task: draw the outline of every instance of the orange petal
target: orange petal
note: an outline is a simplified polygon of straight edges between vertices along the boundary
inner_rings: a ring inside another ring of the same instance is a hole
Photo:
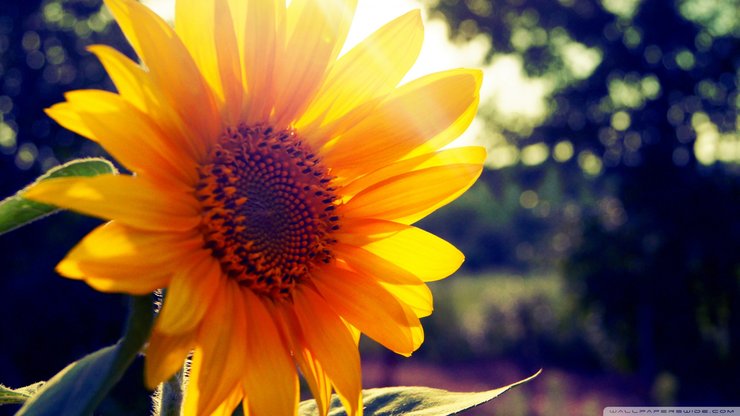
[[[166,335],[154,330],[151,336],[145,352],[146,357],[145,364],[145,383],[147,387],[152,390],[156,388],[161,382],[167,380],[183,367],[184,361],[189,353],[192,349],[195,341],[195,331],[186,332],[175,335]]]
[[[168,137],[160,131],[150,118],[116,94],[99,90],[78,90],[66,94],[67,102],[57,104],[47,109],[46,113],[64,127],[98,143],[114,157],[132,171],[162,180],[168,185],[183,188],[193,186],[197,179],[194,160],[179,148],[173,145]]]
[[[411,332],[412,340],[413,344],[418,346],[422,345],[425,337],[423,327],[422,325],[413,325],[409,327]],[[410,306],[402,302],[399,302],[406,316],[407,322],[417,322],[419,317]]]
[[[221,128],[221,121],[211,92],[188,51],[172,28],[151,10],[135,0],[106,0],[105,2],[132,46],[149,70],[154,84],[161,87],[160,92],[171,107],[176,109],[183,122],[196,132],[202,138],[216,138]],[[205,152],[205,140],[199,150]]]
[[[24,197],[44,203],[55,205],[100,218],[117,220],[123,224],[154,231],[185,231],[193,229],[200,223],[199,210],[196,199],[190,195],[163,190],[142,178],[124,175],[101,175],[94,177],[76,177],[52,179],[36,183],[23,193]]]
[[[446,146],[451,143],[463,133],[473,121],[478,111],[480,97],[476,96],[465,110],[457,119],[454,123],[428,140],[422,145],[417,147],[406,155],[403,158],[411,158],[423,154],[436,151]],[[477,79],[479,89],[482,78]]]
[[[413,309],[416,316],[421,317],[429,316],[433,312],[432,294],[428,287],[421,279],[410,272],[386,260],[381,257],[362,248],[340,243],[334,245],[332,249],[340,259],[344,260],[355,271],[375,278],[382,287],[395,296],[397,300],[404,303]]]
[[[361,331],[352,325],[344,319],[342,319],[349,331],[352,337],[355,344],[355,345],[359,347],[359,344],[362,333]]]
[[[341,191],[343,196],[352,196],[373,185],[385,180],[404,173],[427,168],[458,164],[478,164],[482,165],[486,157],[486,150],[482,147],[474,146],[447,149],[437,152],[427,153],[411,158],[396,162],[353,180],[342,187]]]
[[[162,137],[168,140],[170,149],[178,149],[189,154],[192,160],[200,160],[204,155],[205,148],[202,137],[197,134],[186,124],[178,113],[167,101],[161,85],[157,84],[151,73],[146,71],[141,67],[113,48],[103,45],[94,45],[87,48],[98,57],[114,83],[121,97],[146,114],[150,115],[153,122],[158,125],[161,131],[166,132]]]
[[[298,403],[298,380],[295,366],[271,315],[261,300],[248,289],[242,289],[242,298],[247,310],[247,323],[248,333],[243,343],[246,347],[246,365],[244,371],[243,383],[248,403],[248,414],[255,416],[286,415],[296,414]]]
[[[481,79],[480,70],[454,70],[427,76],[398,88],[366,118],[346,131],[335,131],[330,137],[341,136],[323,152],[325,163],[337,171],[338,176],[352,177],[372,171],[402,158],[418,148],[424,148],[426,152],[437,150],[462,133],[472,120],[470,108],[477,109],[478,95]],[[431,140],[439,135],[444,140]]]
[[[90,287],[98,291],[108,293],[124,293],[136,295],[142,295],[150,293],[157,289],[166,287],[171,277],[172,276],[163,274],[156,277],[148,277],[133,279],[114,279],[94,277],[85,277],[84,280]]]
[[[413,343],[415,342],[410,328],[422,325],[414,315],[413,320],[409,321],[403,309],[397,300],[374,279],[366,275],[331,266],[325,266],[314,270],[312,281],[316,286],[328,305],[338,314],[352,325],[373,339],[396,353],[408,356],[420,346]]]
[[[384,219],[409,224],[419,220],[440,207],[454,200],[472,185],[482,172],[482,166],[477,164],[458,164],[427,168],[410,172],[393,177],[377,183],[354,196],[351,200],[341,207],[342,213],[348,217]]]
[[[319,411],[319,415],[327,415],[329,410],[330,402],[333,388],[330,380],[320,363],[309,350],[304,349],[301,355],[298,359],[300,369],[306,380],[317,404],[317,408]]]
[[[343,116],[360,105],[390,92],[400,81],[416,60],[421,49],[423,37],[423,27],[419,10],[414,10],[388,23],[345,54],[331,67],[326,79],[315,99],[295,127],[311,137],[311,131],[321,125],[329,124]],[[317,139],[322,136],[320,131],[316,133]],[[331,138],[323,136],[324,140]]]
[[[306,348],[310,349],[312,354],[321,365],[331,381],[349,416],[362,415],[361,375],[358,349],[348,328],[320,295],[303,285],[299,285],[294,292],[294,301],[295,315],[303,334]]]
[[[217,27],[215,23],[215,9],[213,1],[193,0],[178,0],[175,4],[175,14],[174,27],[175,31],[188,51],[203,77],[211,86],[217,94],[221,93],[223,99],[221,81],[217,57],[215,35]],[[218,27],[219,30],[226,29]]]
[[[192,360],[189,382],[183,406],[186,415],[197,415],[210,414],[227,401],[235,389],[241,386],[240,382],[245,363],[244,344],[246,333],[245,313],[243,303],[236,283],[228,281],[217,292],[201,324]]]
[[[404,306],[410,309],[415,317],[420,318],[426,317],[431,315],[433,311],[433,297],[431,292],[426,284],[419,285],[399,284],[389,283],[385,281],[379,280],[379,284],[390,293]]]
[[[383,220],[363,218],[356,218],[346,217],[342,219],[342,225],[339,230],[335,231],[333,234],[338,241],[348,244],[358,246],[362,246],[370,242],[390,237],[391,236],[410,227],[409,225]]]
[[[328,412],[332,390],[331,382],[328,377],[321,364],[309,349],[305,347],[302,332],[298,323],[291,305],[285,304],[278,306],[268,304],[270,310],[275,318],[278,325],[282,333],[289,344],[293,357],[296,362],[316,401],[319,415],[325,416]]]
[[[181,0],[176,2],[175,28],[178,35],[190,52],[200,71],[213,90],[220,102],[225,105],[225,114],[231,125],[237,123],[244,89],[242,84],[240,59],[231,14],[226,0],[219,0],[214,2],[198,0]]]
[[[208,309],[215,294],[219,287],[223,283],[222,274],[218,261],[212,257],[210,253],[201,250],[182,260],[178,270],[174,274],[166,292],[163,306],[157,320],[157,330],[165,334],[174,334],[191,331],[202,319]]]
[[[283,59],[280,66],[276,66],[276,75],[277,93],[275,105],[277,126],[288,126],[303,112],[323,81],[330,63],[336,59],[349,29],[356,6],[357,0],[293,0],[287,10],[287,40]]]
[[[448,276],[456,271],[464,260],[464,255],[452,245],[446,241],[430,233],[415,227],[409,227],[403,231],[398,232],[387,238],[373,241],[365,244],[362,248],[412,273],[424,281],[432,281],[441,279]]]
[[[222,93],[225,104],[225,118],[232,126],[241,122],[241,109],[246,87],[242,78],[242,69],[233,20],[227,0],[216,0],[215,25],[217,29],[215,33],[216,48],[222,88]]]
[[[219,407],[212,412],[209,416],[231,416],[235,414],[235,410],[241,401],[245,399],[244,391],[241,385],[237,385],[226,398],[219,406]],[[251,415],[248,412],[247,415]]]
[[[195,251],[199,250],[202,243],[199,236],[179,233],[165,233],[140,230],[112,221],[97,228],[82,239],[57,266],[57,271],[66,277],[85,280],[96,289],[107,292],[122,292],[136,294],[144,294],[168,285],[173,271],[181,260]]]
[[[86,48],[98,58],[113,82],[120,95],[126,100],[140,110],[144,111],[148,109],[155,95],[154,88],[148,75],[142,67],[117,50],[107,45],[92,45]]]
[[[244,105],[244,112],[243,119],[248,124],[254,124],[267,121],[275,99],[274,78],[276,70],[279,66],[276,61],[283,55],[283,48],[285,33],[285,0],[263,0],[246,2],[246,14],[240,17],[246,21],[239,22],[240,15],[235,13],[235,23],[238,28],[244,28],[243,38],[236,40],[241,44],[242,61],[244,65],[244,73],[248,92]],[[242,30],[237,29],[237,34]]]

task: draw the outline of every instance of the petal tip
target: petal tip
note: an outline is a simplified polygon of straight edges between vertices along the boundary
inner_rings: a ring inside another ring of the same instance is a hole
[[[402,18],[413,20],[414,23],[418,23],[423,29],[423,25],[421,11],[420,9],[415,9],[408,11],[406,14],[402,15]]]
[[[144,382],[146,388],[151,391],[155,390],[164,380],[164,378],[161,374],[157,374],[152,367],[153,365],[149,359],[145,359]]]
[[[55,268],[55,271],[64,277],[72,279],[79,280],[84,278],[84,272],[80,268],[78,263],[74,261],[64,259],[59,262]]]

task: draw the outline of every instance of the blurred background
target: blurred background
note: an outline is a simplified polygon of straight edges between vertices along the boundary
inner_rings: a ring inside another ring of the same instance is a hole
[[[363,340],[365,386],[416,384],[462,391],[496,388],[544,369],[540,378],[469,414],[538,415],[596,415],[609,405],[737,405],[740,397],[740,159],[740,3],[736,0],[427,0],[421,4],[429,22],[426,49],[444,67],[480,65],[487,74],[480,114],[466,138],[489,148],[488,168],[472,190],[419,224],[459,246],[468,260],[454,277],[432,285],[436,312],[424,321],[428,340],[411,359],[398,358]],[[114,89],[99,63],[84,48],[92,43],[105,43],[134,55],[99,0],[3,0],[0,4],[0,198],[11,195],[51,167],[77,157],[104,155],[95,145],[59,127],[43,114],[43,108],[61,100],[64,91],[83,88]],[[126,315],[126,298],[98,293],[77,282],[59,278],[52,268],[76,242],[99,222],[65,212],[0,237],[0,382],[14,388],[49,378],[68,363],[118,339]],[[149,414],[141,382],[141,361],[100,408],[101,414]],[[366,10],[384,10],[389,3],[364,2]],[[464,63],[440,53],[456,49]],[[0,414],[10,414],[18,408],[0,407]]]

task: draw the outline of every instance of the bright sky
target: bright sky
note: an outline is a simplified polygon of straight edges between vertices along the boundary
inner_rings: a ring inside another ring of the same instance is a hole
[[[498,113],[513,118],[537,119],[545,115],[544,98],[550,87],[544,83],[524,79],[521,62],[513,57],[502,56],[489,65],[484,64],[484,57],[491,43],[483,35],[465,44],[453,44],[448,39],[448,29],[445,22],[439,19],[429,20],[419,0],[359,0],[357,12],[344,50],[357,43],[389,21],[413,9],[421,9],[424,17],[425,37],[421,55],[407,76],[404,81],[408,81],[429,73],[461,67],[482,68],[485,74],[481,93],[483,105],[492,105]],[[491,143],[492,137],[486,137],[482,121],[476,120],[457,144],[470,143],[475,141]],[[173,14],[173,0],[142,0],[160,15],[170,18]]]

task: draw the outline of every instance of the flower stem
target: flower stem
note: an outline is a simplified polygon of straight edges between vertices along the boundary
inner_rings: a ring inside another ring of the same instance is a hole
[[[168,380],[161,385],[161,401],[160,416],[180,416],[183,397],[183,383],[185,379],[184,367]]]

